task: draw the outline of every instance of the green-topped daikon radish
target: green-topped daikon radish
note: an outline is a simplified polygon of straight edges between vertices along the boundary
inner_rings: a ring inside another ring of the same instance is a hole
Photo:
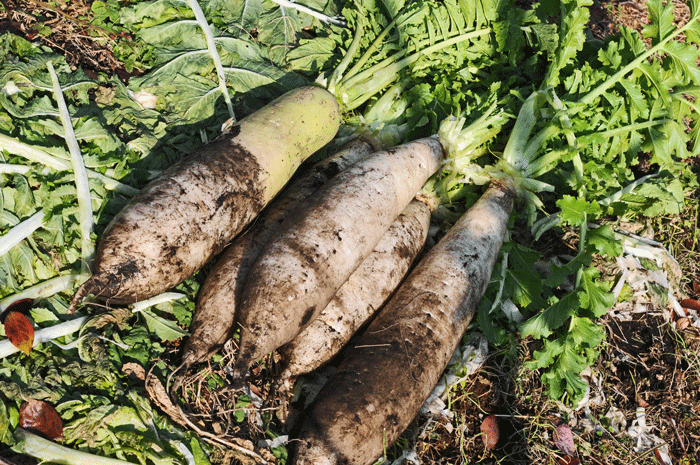
[[[194,315],[189,330],[191,334],[187,339],[183,350],[182,361],[185,366],[203,361],[210,356],[224,344],[233,330],[240,303],[241,294],[247,273],[257,257],[287,215],[314,192],[336,175],[373,152],[372,144],[360,138],[347,143],[340,151],[316,164],[305,173],[296,178],[260,215],[247,231],[236,238],[218,260],[207,277],[199,293]]]
[[[103,301],[120,304],[143,300],[172,288],[196,272],[256,217],[266,204],[279,192],[302,162],[333,139],[340,125],[340,114],[335,97],[322,88],[310,86],[292,90],[256,112],[243,119],[215,140],[173,165],[145,187],[110,223],[99,241],[94,273],[78,290],[74,296],[69,311],[73,311],[86,295],[91,294]]]
[[[338,289],[372,251],[389,227],[415,196],[429,177],[438,170],[446,153],[438,137],[429,137],[376,153],[342,172],[288,216],[249,271],[242,294],[239,324],[241,328],[239,350],[234,368],[234,385],[241,382],[253,362],[291,340],[313,321],[332,299]]]
[[[294,379],[300,375],[308,373],[319,368],[328,362],[340,352],[363,325],[370,320],[394,292],[406,275],[424,247],[430,226],[431,208],[421,200],[414,200],[403,211],[383,236],[375,248],[340,288],[331,301],[315,320],[290,342],[279,349],[282,360],[282,371],[275,383],[276,387],[275,391],[288,392]],[[282,406],[286,407],[286,399],[282,398]]]
[[[349,353],[321,391],[304,418],[298,437],[296,452],[292,462],[296,465],[314,465],[373,464],[409,425],[437,383],[473,316],[487,286],[506,232],[516,193],[513,184],[507,180],[496,180],[476,203],[421,260],[385,306],[353,345]]]
[[[482,154],[484,145],[497,131],[496,126],[501,125],[505,116],[494,106],[464,129],[461,125],[443,124],[438,134],[378,152],[346,170],[320,189],[285,220],[248,273],[241,299],[239,351],[232,375],[234,385],[240,386],[249,366],[258,359],[290,341],[310,324],[328,304],[341,286],[372,251],[393,222],[446,160],[456,157],[465,162]]]

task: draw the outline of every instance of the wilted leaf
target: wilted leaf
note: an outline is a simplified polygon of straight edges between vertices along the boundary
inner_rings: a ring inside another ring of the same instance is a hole
[[[16,311],[24,313],[30,309],[33,304],[33,300],[28,298],[24,299],[21,299],[14,302],[7,306],[7,307],[0,316],[0,323],[4,323],[4,320],[8,312],[12,311]]]
[[[573,456],[575,453],[575,447],[573,439],[573,435],[570,428],[568,424],[564,423],[561,423],[556,426],[556,429],[554,435],[554,442],[557,447],[568,456]]]
[[[4,325],[5,333],[12,344],[27,355],[30,353],[34,340],[34,329],[28,318],[23,314],[17,311],[10,311],[5,314]]]
[[[177,423],[183,426],[188,426],[187,422],[184,418],[181,410],[173,404],[169,395],[162,383],[153,372],[152,368],[146,376],[145,385],[148,395],[152,402],[156,405],[172,419]]]
[[[684,308],[700,311],[700,302],[694,299],[683,299],[680,303],[680,305]]]
[[[25,429],[41,433],[47,438],[52,440],[63,436],[63,426],[61,418],[53,406],[44,401],[32,399],[22,404],[20,408],[19,419],[19,426]]]
[[[499,440],[499,430],[498,421],[496,416],[492,414],[485,418],[481,424],[481,428],[482,438],[484,443],[485,449],[490,451],[494,449]]]

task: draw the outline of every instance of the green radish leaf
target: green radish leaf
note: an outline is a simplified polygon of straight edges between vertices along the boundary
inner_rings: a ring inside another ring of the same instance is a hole
[[[491,344],[500,345],[504,343],[507,338],[508,334],[506,330],[496,324],[496,315],[491,314],[489,311],[491,309],[492,303],[488,298],[483,298],[479,305],[477,312],[476,319],[480,332],[484,335]]]
[[[187,443],[191,451],[195,461],[195,465],[212,465],[206,453],[203,449],[201,444],[196,438],[192,437]]]
[[[593,0],[566,0],[561,2],[561,18],[559,34],[559,46],[547,71],[547,76],[544,81],[546,86],[554,86],[558,84],[559,80],[559,74],[564,67],[568,65],[570,61],[574,59],[577,53],[581,50],[586,39],[584,31],[590,15],[588,7],[593,4]]]
[[[648,119],[649,108],[640,87],[634,83],[627,80],[622,80],[621,83],[627,94],[627,99],[630,105],[629,107],[633,113],[631,115],[632,119],[646,118]]]
[[[509,243],[505,248],[509,253],[508,259],[509,266],[506,272],[506,278],[504,288],[504,292],[512,299],[514,303],[523,308],[527,307],[532,303],[539,300],[542,292],[542,280],[534,265],[540,257],[539,253],[533,250],[516,243]]]
[[[598,254],[609,257],[618,257],[622,252],[622,248],[621,241],[616,238],[613,230],[608,225],[604,225],[593,229],[589,229],[587,233],[587,246],[593,249]]]
[[[533,354],[533,358],[525,363],[526,367],[533,370],[550,367],[555,363],[558,357],[562,354],[565,349],[565,344],[566,342],[564,338],[559,338],[552,340],[545,340],[542,350],[536,350]]]
[[[553,365],[551,369],[542,375],[542,381],[547,385],[548,393],[551,398],[559,399],[563,396],[565,392],[568,393],[572,404],[578,403],[583,397],[587,388],[586,382],[580,377],[579,373],[585,369],[588,365],[583,363],[585,359],[569,347],[565,347],[561,355]]]
[[[506,17],[494,25],[494,29],[495,37],[499,47],[499,51],[507,51],[510,63],[515,64],[519,58],[519,54],[526,44],[525,37],[521,29],[521,26],[526,16],[523,10],[516,8],[507,9]]]
[[[582,224],[586,220],[587,216],[585,215],[592,215],[600,211],[600,206],[596,201],[590,202],[582,198],[578,198],[568,195],[564,195],[561,199],[557,201],[557,205],[561,210],[561,219],[563,223],[577,226]]]
[[[311,40],[300,40],[300,45],[287,53],[287,59],[292,70],[308,73],[317,73],[328,65],[328,62],[335,57],[335,51],[337,46],[336,41],[330,38],[321,37]]]
[[[614,294],[610,292],[610,284],[596,280],[601,273],[595,268],[590,268],[584,269],[581,278],[581,290],[578,297],[581,309],[587,309],[589,314],[593,318],[598,318],[604,315],[607,311],[614,303],[615,299]]]
[[[176,340],[188,335],[188,333],[179,328],[175,323],[160,316],[147,309],[141,312],[144,316],[149,329],[153,333],[160,339],[164,341],[171,341]]]
[[[688,44],[675,41],[670,41],[664,46],[663,50],[671,59],[672,67],[675,76],[678,76],[680,83],[684,85],[700,83],[700,68],[694,64],[700,58],[700,54],[697,47],[693,44]]]
[[[157,344],[155,340],[152,341],[152,337],[146,325],[137,325],[132,328],[122,337],[122,341],[129,346],[129,350],[121,358],[127,361],[134,361],[144,366],[148,366],[152,356],[161,352],[162,348]]]
[[[556,53],[559,37],[558,30],[555,24],[537,23],[530,26],[534,32],[541,47],[545,51],[550,55]]]
[[[7,408],[1,397],[0,400],[0,443],[11,446],[15,443],[12,437],[12,433],[11,429],[10,420],[8,413]]]
[[[624,195],[621,200],[627,210],[635,211],[649,217],[655,217],[666,215],[679,214],[683,206],[684,192],[682,180],[676,178],[671,180],[665,179],[658,184],[652,181],[645,184],[636,189],[634,193]]]
[[[536,339],[541,339],[550,336],[554,331],[562,326],[570,317],[576,313],[579,307],[579,301],[577,293],[569,293],[541,312],[522,323],[519,329],[523,337],[531,336]]]
[[[531,369],[548,368],[542,375],[542,380],[547,387],[549,395],[553,398],[560,399],[566,392],[574,406],[584,395],[588,386],[580,376],[581,371],[592,364],[598,356],[598,352],[593,348],[600,344],[604,335],[602,328],[594,324],[590,319],[573,316],[567,333],[554,340],[546,340],[542,349],[534,352],[532,360],[526,362],[526,366]]]
[[[601,343],[605,336],[604,326],[596,323],[589,318],[586,317],[574,316],[569,329],[570,333],[570,336],[576,347],[591,348],[595,348]],[[588,366],[592,360],[587,360],[586,366]]]
[[[171,20],[174,18],[186,18],[190,19],[194,18],[194,14],[183,0],[158,0],[147,2],[138,2],[134,6],[127,8],[122,8],[120,12],[120,18],[123,24],[131,29],[142,27],[151,27]]]
[[[652,44],[656,44],[673,32],[675,29],[673,22],[675,18],[674,9],[674,4],[670,2],[664,2],[661,0],[647,0],[646,5],[647,7],[649,23],[643,28],[642,33],[644,37],[652,39]]]
[[[537,15],[545,21],[550,18],[556,17],[560,14],[561,10],[560,0],[543,0],[535,4],[536,8]]]

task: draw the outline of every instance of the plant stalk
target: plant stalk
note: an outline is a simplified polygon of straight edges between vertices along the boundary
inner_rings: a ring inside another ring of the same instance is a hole
[[[74,173],[79,209],[79,221],[81,233],[81,246],[82,268],[83,273],[89,273],[94,256],[95,248],[91,235],[94,228],[94,222],[89,182],[84,162],[72,124],[71,119],[56,72],[51,61],[47,61],[47,66],[52,83],[54,96],[58,105],[60,118],[64,131],[64,137],[68,146],[71,160],[71,165]]]

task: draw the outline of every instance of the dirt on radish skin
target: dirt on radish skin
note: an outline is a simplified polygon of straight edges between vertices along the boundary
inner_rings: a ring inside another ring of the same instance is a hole
[[[327,305],[340,287],[371,252],[393,222],[414,197],[431,174],[437,171],[444,155],[443,147],[437,137],[430,137],[377,153],[340,174],[288,217],[250,270],[243,292],[240,319],[241,333],[239,351],[233,373],[234,383],[241,383],[251,363],[290,341],[306,327]]]
[[[279,389],[285,390],[293,378],[321,367],[339,353],[363,324],[379,309],[399,285],[425,244],[430,224],[431,210],[425,203],[414,199],[391,226],[371,253],[340,288],[329,304],[311,324],[288,344],[280,348],[283,370],[276,383]]]
[[[392,444],[412,421],[438,381],[470,321],[490,279],[506,230],[515,195],[511,184],[495,180],[481,199],[459,220],[439,243],[429,251],[362,335],[319,394],[304,418],[298,437],[298,446],[292,463],[298,465],[372,464],[382,455],[385,448]]]
[[[178,162],[149,184],[113,219],[99,241],[94,275],[77,290],[69,309],[70,314],[87,294],[94,294],[98,299],[111,303],[126,304],[152,297],[175,286],[196,272],[256,217],[262,209],[282,188],[302,161],[332,140],[339,126],[340,116],[336,100],[329,92],[317,87],[303,87],[291,91],[244,119],[214,141]]]
[[[372,145],[360,138],[348,143],[345,147],[332,156],[316,164],[308,171],[293,181],[259,216],[251,227],[243,234],[237,237],[217,262],[207,277],[198,296],[196,308],[189,330],[191,334],[186,340],[182,360],[185,366],[203,361],[219,349],[228,339],[233,331],[237,312],[245,279],[250,268],[261,251],[279,225],[290,212],[320,187],[348,167],[371,154],[373,150]]]

